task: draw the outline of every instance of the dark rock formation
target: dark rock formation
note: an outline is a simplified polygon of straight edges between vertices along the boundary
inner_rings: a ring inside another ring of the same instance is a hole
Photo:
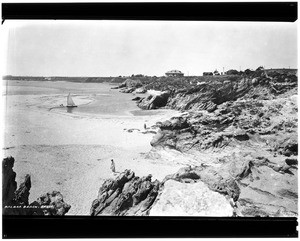
[[[170,93],[168,92],[164,92],[159,95],[149,95],[148,97],[144,98],[138,103],[138,107],[139,107],[142,109],[148,110],[151,109],[155,109],[166,106],[168,99],[170,95]]]
[[[114,180],[109,179],[105,181],[99,191],[97,199],[93,201],[90,213],[92,216],[103,215],[147,215],[147,214],[157,195],[160,185],[160,184],[156,179],[153,183],[151,180],[151,175],[142,178],[135,176],[134,171],[126,170],[122,173]]]
[[[17,188],[17,182],[15,181],[16,175],[16,174],[13,170],[14,163],[15,161],[13,157],[6,157],[8,158],[4,158],[2,164],[2,200],[3,206],[7,205],[12,202],[13,198],[14,198],[14,194]]]
[[[61,193],[57,191],[52,191],[54,192],[47,193],[41,196],[34,202],[29,205],[39,207],[35,210],[34,210],[32,214],[35,215],[57,216],[62,216],[66,214],[69,210],[71,207],[70,205],[64,202],[63,197]]]
[[[54,191],[41,196],[35,201],[29,204],[29,197],[31,186],[31,180],[30,175],[27,174],[23,183],[20,184],[19,189],[17,189],[17,184],[15,180],[16,174],[13,170],[15,159],[12,157],[8,157],[3,159],[2,165],[2,169],[3,175],[2,174],[3,210],[3,214],[6,215],[57,215],[61,216],[67,213],[71,207],[70,205],[64,202],[62,194],[59,192]]]

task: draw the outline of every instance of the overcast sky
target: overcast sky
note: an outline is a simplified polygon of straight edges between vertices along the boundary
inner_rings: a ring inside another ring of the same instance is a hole
[[[174,69],[180,70],[187,75],[202,75],[202,72],[207,71],[235,69],[257,68],[262,65],[268,68],[297,68],[297,23],[229,22],[220,22],[136,21],[17,21],[11,21],[7,20],[4,25],[7,31],[6,64],[6,74],[36,76],[113,76],[139,74],[162,76],[167,71]]]

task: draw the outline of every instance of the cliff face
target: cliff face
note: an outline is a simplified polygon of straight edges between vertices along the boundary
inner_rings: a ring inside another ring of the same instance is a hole
[[[35,202],[29,203],[29,198],[31,186],[31,180],[30,175],[26,174],[24,182],[21,183],[17,190],[17,184],[15,180],[16,174],[13,170],[15,159],[12,157],[8,157],[3,159],[2,164],[2,175],[3,211],[3,215],[39,215],[43,216],[48,215],[57,215],[61,216],[67,213],[71,207],[70,205],[64,202],[62,194],[59,192],[55,191],[47,193],[39,197]]]

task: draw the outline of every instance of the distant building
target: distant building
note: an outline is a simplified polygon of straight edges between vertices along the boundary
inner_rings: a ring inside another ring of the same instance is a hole
[[[165,73],[167,75],[165,76],[172,77],[180,77],[184,76],[184,73],[180,72],[182,71],[176,70],[173,70],[169,71]]]
[[[213,74],[213,72],[203,72],[203,76],[212,76]]]
[[[220,75],[220,73],[216,70],[212,73],[215,75]]]

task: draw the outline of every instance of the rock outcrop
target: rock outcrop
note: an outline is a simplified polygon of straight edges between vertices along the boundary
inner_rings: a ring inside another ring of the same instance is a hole
[[[139,80],[131,79],[127,79],[117,87],[112,87],[112,89],[120,89],[120,92],[125,93],[131,93],[137,89],[138,92],[141,93],[145,93],[143,88],[139,88],[142,87],[142,82]]]
[[[247,79],[243,79],[238,82],[218,82],[204,83],[200,85],[187,89],[178,90],[174,92],[167,104],[167,106],[173,109],[182,110],[206,110],[210,112],[214,111],[218,105],[231,100],[235,100],[240,97],[247,93],[252,85],[251,81]]]
[[[193,155],[200,165],[190,169],[182,170],[168,178],[176,179],[185,176],[190,180],[201,180],[212,190],[224,194],[233,199],[236,216],[297,216],[298,212],[297,208],[298,196],[297,186],[298,168],[298,141],[297,130],[298,126],[297,111],[297,98],[278,95],[270,98],[253,97],[250,92],[246,92],[248,96],[245,95],[236,100],[230,100],[216,106],[214,111],[203,110],[199,111],[189,111],[178,117],[174,117],[162,123],[157,123],[159,130],[150,143],[155,148],[171,148],[181,152]]]
[[[167,101],[164,105],[158,107],[164,107],[165,105],[169,108],[180,110],[189,110],[194,111],[205,110],[212,112],[221,104],[228,101],[234,101],[240,98],[267,99],[273,99],[277,96],[297,87],[297,76],[289,73],[279,73],[275,71],[271,71],[267,72],[263,70],[255,70],[246,74],[233,76],[207,77],[203,76],[194,78],[188,77],[177,78],[163,77],[154,80],[143,87],[146,89],[153,89],[161,91],[166,91],[170,93],[170,95]],[[137,106],[144,109],[149,109],[143,104]],[[152,98],[150,97],[144,101],[147,102]]]
[[[240,100],[223,103],[213,113],[203,112],[192,112],[186,113],[179,117],[175,117],[159,125],[159,130],[151,142],[152,147],[163,146],[168,146],[181,151],[196,151],[213,150],[217,150],[238,145],[252,146],[261,143],[264,147],[267,143],[272,144],[272,148],[287,156],[292,155],[297,155],[297,105],[296,101],[289,98],[282,98],[273,100]],[[278,138],[278,134],[286,137],[284,139]]]
[[[182,89],[173,88],[165,106],[185,112],[180,116],[155,125],[159,129],[151,142],[153,149],[173,149],[193,156],[200,163],[192,168],[181,169],[178,173],[165,178],[179,181],[183,179],[191,183],[200,181],[204,183],[212,190],[220,193],[232,199],[235,216],[297,216],[298,193],[297,188],[298,153],[297,84],[297,76],[288,72],[266,71],[262,69],[254,71],[249,71],[240,76],[234,76],[211,78],[207,81],[192,80],[189,85],[181,79]],[[165,85],[161,82],[154,84],[162,90]],[[168,81],[168,89],[172,83]]]
[[[115,179],[109,179],[104,182],[101,187],[98,194],[98,198],[93,201],[90,213],[92,216],[101,215],[125,216],[141,215],[164,216],[187,216],[191,215],[196,216],[234,216],[234,209],[231,205],[228,193],[223,192],[210,189],[205,183],[200,180],[199,176],[191,175],[184,170],[180,170],[176,174],[166,177],[162,183],[157,180],[151,182],[151,175],[142,178],[138,177],[130,170],[126,170]],[[227,198],[224,194],[228,194]],[[184,171],[186,173],[181,175]]]
[[[63,197],[61,193],[57,191],[52,191],[41,196],[35,201],[29,205],[32,206],[37,207],[33,212],[32,214],[35,215],[58,216],[62,216],[66,214],[69,210],[71,207],[70,205],[64,202]]]
[[[134,171],[126,170],[118,176],[115,180],[109,179],[104,182],[100,189],[98,194],[98,198],[93,201],[90,213],[92,216],[103,215],[116,215],[120,216],[127,215],[147,215],[151,206],[156,198],[160,185],[159,180],[151,181],[151,175],[142,178],[135,176]]]
[[[8,157],[3,159],[2,165],[2,169],[3,175],[2,174],[3,206],[3,214],[6,215],[54,215],[63,216],[68,212],[71,207],[70,205],[64,202],[62,194],[60,192],[54,191],[41,196],[35,201],[29,204],[29,198],[31,186],[31,177],[27,174],[24,181],[20,185],[17,190],[17,184],[15,180],[16,174],[13,170],[15,159],[12,157]]]
[[[219,162],[222,165],[210,165],[202,164],[201,166],[182,168],[177,173],[167,176],[164,181],[173,180],[178,180],[182,182],[194,183],[200,180],[208,186],[213,191],[217,192],[226,196],[234,209],[234,216],[267,216],[271,217],[284,216],[297,216],[297,200],[298,196],[297,191],[297,168],[292,165],[288,165],[284,162],[278,163],[274,163],[263,157],[251,155],[230,155],[221,159]]]
[[[17,182],[15,181],[16,175],[17,174],[13,171],[14,161],[15,161],[13,157],[8,157],[4,159],[2,163],[2,200],[3,206],[10,204],[14,198],[14,194],[17,188]]]
[[[170,95],[171,94],[167,91],[165,91],[160,94],[156,95],[149,95],[149,96],[142,99],[138,102],[138,107],[141,107],[139,108],[147,110],[151,109],[155,109],[166,106],[168,99]]]

